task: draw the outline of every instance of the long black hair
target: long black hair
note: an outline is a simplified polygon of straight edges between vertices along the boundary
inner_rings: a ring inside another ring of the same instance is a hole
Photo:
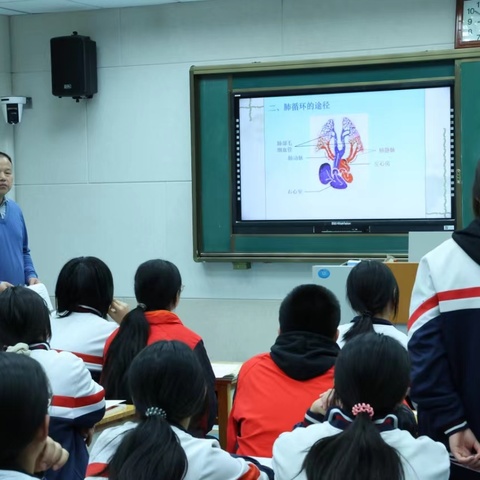
[[[108,471],[110,480],[154,480],[161,478],[172,480],[182,480],[187,472],[187,458],[171,425],[177,425],[201,411],[205,403],[206,385],[202,369],[193,351],[184,343],[177,341],[159,341],[145,348],[133,361],[128,375],[131,394],[140,422],[133,430],[126,435],[109,464]]]
[[[50,341],[51,333],[50,317],[49,310],[41,296],[32,290],[22,286],[16,286],[5,289],[0,295],[0,347],[11,346],[21,343],[32,344]]]
[[[315,443],[308,453],[303,464],[308,480],[385,480],[404,480],[404,473],[399,453],[384,441],[368,413],[358,413],[355,417],[351,412],[355,404],[368,403],[375,410],[373,419],[384,417],[393,412],[395,408],[404,398],[410,381],[410,364],[407,352],[399,342],[390,337],[373,333],[361,334],[345,345],[337,359],[335,369],[335,393],[344,411],[353,418],[352,423],[341,433],[330,437],[324,438]]]
[[[105,319],[113,299],[114,287],[112,274],[108,266],[99,258],[86,256],[74,258],[70,260],[62,267],[57,280],[55,290],[55,295],[57,303],[57,312],[59,317],[65,317],[80,307],[88,307]]]
[[[20,354],[0,352],[0,409],[3,413],[0,425],[0,470],[23,470],[21,463],[21,457],[24,451],[34,439],[45,421],[48,410],[50,395],[50,389],[46,375],[40,364],[31,358]]]
[[[178,268],[171,262],[164,260],[150,260],[140,265],[135,275],[134,287],[136,299],[139,305],[128,313],[123,320],[116,336],[108,349],[102,373],[101,382],[105,389],[106,398],[121,398],[130,401],[127,383],[127,375],[128,369],[134,358],[147,344],[150,331],[149,324],[144,314],[145,311],[170,310],[175,307],[181,290],[182,280]]]
[[[359,314],[360,318],[355,321],[352,326],[343,336],[343,340],[347,341],[360,334],[374,331],[372,318],[380,314],[390,307],[392,308],[394,316],[397,314],[399,303],[399,291],[397,282],[392,272],[383,262],[371,260],[362,261],[352,269],[347,279],[347,298],[353,310]]]

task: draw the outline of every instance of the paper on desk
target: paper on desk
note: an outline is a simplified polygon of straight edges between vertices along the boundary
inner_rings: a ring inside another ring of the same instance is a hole
[[[40,283],[38,284],[31,285],[26,288],[28,288],[34,291],[42,297],[42,298],[45,302],[49,310],[51,313],[54,309],[49,296],[47,289],[45,285],[41,283]]]
[[[126,402],[125,400],[105,400],[105,404],[106,410],[108,410],[115,407],[120,405]]]
[[[212,367],[216,378],[233,377],[237,376],[242,365],[242,362],[212,362]]]

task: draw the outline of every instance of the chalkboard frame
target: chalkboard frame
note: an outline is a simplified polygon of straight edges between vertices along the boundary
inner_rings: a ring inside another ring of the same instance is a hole
[[[231,226],[231,162],[230,93],[235,90],[289,87],[311,88],[312,75],[322,75],[326,78],[334,78],[337,73],[352,79],[351,82],[334,82],[335,85],[371,84],[447,80],[454,81],[455,111],[455,143],[456,207],[458,228],[471,219],[469,189],[462,189],[462,168],[472,168],[480,154],[480,145],[469,148],[473,133],[468,126],[476,104],[480,109],[480,100],[472,102],[472,75],[476,75],[476,64],[480,62],[480,49],[453,50],[382,56],[318,60],[295,62],[191,67],[190,73],[192,160],[193,256],[195,261],[251,262],[256,261],[312,261],[337,262],[350,258],[385,258],[388,254],[404,260],[407,255],[408,235],[335,234],[299,235],[249,235],[233,234]],[[468,159],[462,160],[462,151],[468,152]],[[463,114],[466,103],[468,114]],[[473,67],[474,73],[468,73]],[[372,74],[378,75],[372,80]]]

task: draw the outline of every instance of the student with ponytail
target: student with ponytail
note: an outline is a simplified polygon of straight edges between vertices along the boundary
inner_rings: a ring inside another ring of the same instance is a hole
[[[240,458],[234,458],[220,448],[218,441],[193,437],[187,431],[191,419],[203,408],[206,391],[206,385],[200,364],[189,346],[179,341],[159,341],[142,350],[133,361],[128,374],[128,383],[139,420],[137,424],[131,422],[109,429],[102,433],[93,447],[87,472],[87,480],[106,478],[113,480],[155,480],[160,479],[179,480],[268,480],[269,476],[255,465]]]
[[[106,342],[104,355],[105,361],[101,381],[105,389],[107,399],[124,399],[131,403],[131,398],[127,382],[128,370],[136,355],[146,346],[161,340],[178,340],[187,344],[195,353],[202,367],[207,385],[207,396],[204,409],[191,422],[189,431],[196,436],[205,436],[211,429],[215,420],[217,408],[215,390],[215,377],[202,340],[198,335],[183,325],[179,318],[173,311],[178,305],[182,288],[182,279],[178,269],[172,262],[157,259],[145,262],[139,266],[135,275],[134,290],[138,305],[125,316],[118,330],[114,331]]]
[[[397,282],[392,272],[382,261],[366,260],[359,263],[352,269],[347,279],[347,298],[352,308],[358,315],[350,323],[339,326],[339,335],[337,343],[342,348],[345,343],[359,334],[371,332],[381,333],[395,338],[407,349],[407,336],[395,328],[391,321],[397,314],[399,303],[399,291]]]
[[[372,333],[357,336],[346,344],[337,359],[335,370],[335,406],[327,410],[325,422],[302,428],[281,435],[273,446],[273,465],[276,480],[386,480],[448,480],[450,466],[448,453],[443,445],[426,437],[413,438],[409,432],[399,429],[395,409],[403,400],[410,382],[410,365],[407,351],[392,337]]]

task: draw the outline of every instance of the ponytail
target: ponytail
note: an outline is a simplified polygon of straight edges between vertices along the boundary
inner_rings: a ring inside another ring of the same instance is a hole
[[[101,383],[105,390],[105,395],[107,399],[125,399],[128,403],[132,403],[130,392],[128,386],[128,370],[133,360],[137,355],[147,344],[150,331],[150,326],[144,314],[144,305],[139,305],[128,313],[123,320],[119,328],[118,333],[113,340],[107,352],[101,378]]]
[[[347,480],[355,478],[355,480],[404,480],[404,472],[400,457],[396,450],[384,441],[379,431],[367,413],[359,413],[344,431],[336,435],[319,440],[312,447],[306,456],[302,466],[308,480]]]
[[[159,341],[143,349],[133,361],[128,374],[129,384],[137,414],[141,419],[139,425],[126,435],[109,464],[108,471],[110,480],[155,480],[159,478],[171,480],[181,480],[185,477],[188,465],[186,455],[171,425],[184,425],[203,408],[206,391],[206,384],[201,366],[192,350],[184,343],[177,341]]]
[[[109,464],[108,470],[109,480],[130,480],[134,478],[138,480],[156,480],[161,477],[170,480],[181,480],[185,477],[188,465],[186,455],[180,444],[179,440],[167,421],[158,414],[144,419],[131,431],[126,435]]]
[[[404,480],[405,476],[399,453],[385,442],[374,420],[394,415],[396,408],[404,398],[410,382],[410,363],[408,353],[398,341],[390,337],[373,333],[367,333],[356,337],[345,345],[337,359],[335,367],[335,394],[343,416],[348,418],[348,426],[339,434],[322,439],[315,443],[307,454],[302,466],[308,480],[384,480]]]
[[[348,331],[342,336],[345,343],[360,334],[365,333],[369,333],[374,331],[372,320],[373,317],[388,313],[396,316],[399,304],[399,291],[397,282],[392,272],[385,263],[374,260],[364,260],[353,267],[347,279],[346,286],[346,292],[348,301],[355,312],[359,312],[361,316]]]
[[[372,319],[373,317],[372,313],[365,311],[359,318],[354,321],[352,326],[349,330],[344,333],[343,337],[343,341],[346,342],[358,335],[366,333],[370,333],[375,331],[373,325]]]

